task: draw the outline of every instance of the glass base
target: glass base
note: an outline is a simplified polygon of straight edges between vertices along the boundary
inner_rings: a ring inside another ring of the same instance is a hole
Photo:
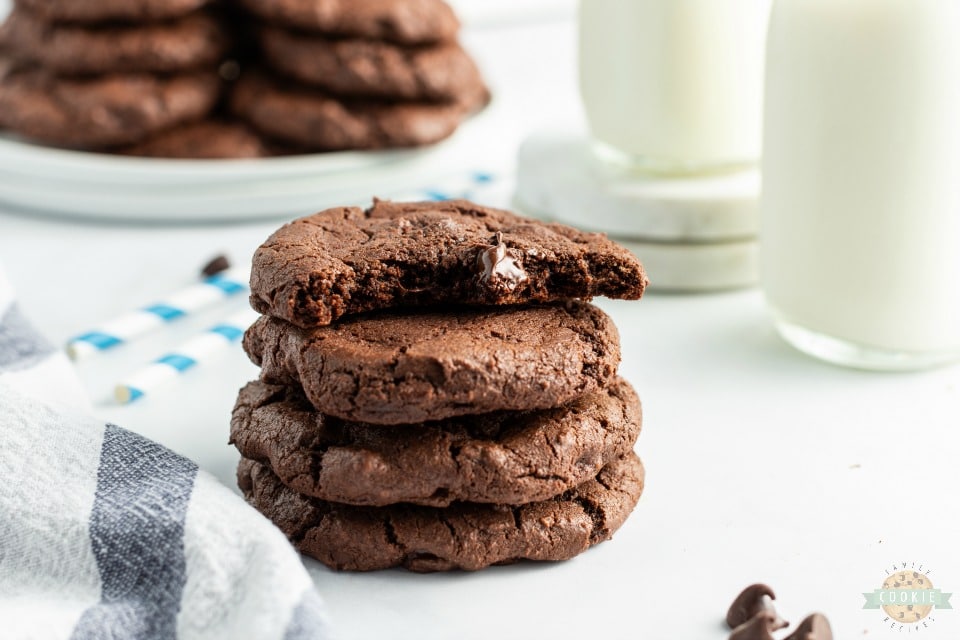
[[[933,368],[946,365],[960,360],[960,351],[928,352],[914,352],[882,349],[850,342],[813,331],[781,319],[776,319],[776,327],[781,336],[793,347],[804,353],[830,363],[857,369],[876,371],[913,371]]]
[[[718,162],[692,162],[671,158],[635,155],[620,150],[604,142],[593,139],[591,145],[594,156],[602,166],[619,171],[626,174],[662,177],[687,177],[733,173],[756,167],[758,160],[734,160]]]

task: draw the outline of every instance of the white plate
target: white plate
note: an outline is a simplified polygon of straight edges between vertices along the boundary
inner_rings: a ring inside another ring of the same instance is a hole
[[[366,201],[373,195],[389,197],[397,193],[426,188],[437,181],[473,168],[474,157],[464,151],[478,147],[490,138],[497,105],[492,103],[485,111],[466,122],[449,140],[425,149],[376,152],[345,152],[250,160],[178,160],[124,157],[56,149],[28,143],[9,136],[0,138],[0,202],[18,209],[66,217],[170,223],[224,221],[305,215],[323,207]]]
[[[43,146],[18,139],[14,136],[3,134],[0,138],[0,175],[7,177],[46,178],[60,183],[107,184],[116,187],[165,186],[169,185],[233,183],[251,179],[283,179],[297,175],[318,177],[363,169],[409,160],[426,153],[422,150],[374,152],[341,152],[261,159],[221,160],[184,160],[131,157],[67,150]]]
[[[483,113],[464,124],[450,140],[426,149],[380,152],[343,152],[257,160],[219,160],[197,161],[121,157],[43,147],[0,134],[0,205],[33,213],[60,217],[166,223],[235,221],[262,218],[286,218],[309,213],[326,206],[368,201],[372,195],[391,197],[425,189],[485,167],[484,152],[494,154],[492,148],[504,133],[495,126],[496,100]],[[572,13],[573,0],[531,0],[517,4],[511,0],[453,0],[467,28],[535,19],[555,19]],[[0,0],[0,19],[6,14],[11,2]]]

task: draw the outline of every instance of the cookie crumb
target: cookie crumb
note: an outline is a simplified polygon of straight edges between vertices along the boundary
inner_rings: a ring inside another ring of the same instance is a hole
[[[201,277],[208,278],[223,272],[230,268],[231,264],[227,256],[223,254],[218,254],[204,265],[204,266],[201,270]]]

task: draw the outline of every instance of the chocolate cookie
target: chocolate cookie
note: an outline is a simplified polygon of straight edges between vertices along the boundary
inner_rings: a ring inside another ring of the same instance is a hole
[[[49,22],[99,23],[113,21],[146,22],[181,17],[207,4],[207,0],[14,0],[14,5],[37,14],[42,19]]]
[[[339,503],[380,506],[403,502],[440,507],[459,501],[484,503],[521,504],[548,499],[595,477],[602,467],[631,451],[641,428],[641,407],[635,392],[623,379],[616,379],[604,390],[584,396],[564,407],[536,412],[502,412],[422,424],[386,427],[344,421],[317,413],[295,388],[253,382],[241,390],[231,421],[231,440],[243,456],[268,464],[284,484],[299,493]]]
[[[620,359],[619,338],[613,322],[602,311],[586,303],[572,302],[565,304],[504,309],[478,308],[400,313],[389,312],[345,318],[333,325],[304,330],[274,318],[262,317],[245,333],[244,346],[253,361],[261,367],[263,381],[282,384],[299,384],[318,412],[348,420],[381,424],[406,424],[501,410],[530,410],[556,407],[604,387],[615,374]]]
[[[563,225],[545,223],[463,201],[404,203],[377,201],[367,210],[354,207],[333,208],[288,224],[273,234],[255,253],[251,278],[251,304],[257,311],[306,327],[329,324],[344,315],[391,307],[454,303],[497,305],[607,296],[613,298],[640,299],[648,280],[640,262],[627,250],[599,234],[585,233]]]
[[[640,460],[632,453],[602,469],[596,478],[551,499],[519,506],[456,503],[445,509],[404,504],[382,507],[349,506],[302,496],[283,485],[267,466],[243,458],[238,469],[238,483],[249,502],[277,525],[300,551],[337,570],[368,571],[400,566],[413,571],[476,570],[495,564],[507,564],[522,560],[557,561],[572,558],[595,544],[610,539],[634,508],[643,490],[644,472]]]
[[[273,155],[271,150],[257,134],[242,124],[215,120],[204,120],[199,122],[182,125],[162,132],[141,143],[116,151],[125,155],[165,158],[198,159],[220,159],[261,158]]]
[[[398,103],[359,98],[339,98],[315,88],[298,86],[255,73],[246,73],[237,82],[231,97],[231,107],[234,113],[245,120],[265,134],[294,145],[321,151],[375,149],[414,147],[436,143],[452,135],[463,120],[487,103],[489,96],[482,84],[475,95],[462,95],[463,102],[437,103]]]
[[[149,135],[180,123],[201,118],[209,113],[218,99],[220,83],[216,73],[192,73],[163,77],[146,74],[118,74],[86,79],[56,78],[37,69],[11,71],[0,75],[0,128],[9,129],[27,138],[50,144],[69,147],[94,148],[137,143]]]
[[[412,47],[365,39],[329,39],[275,28],[265,27],[260,34],[265,57],[274,68],[300,81],[343,96],[370,96],[415,101],[450,101],[462,94],[476,93],[483,83],[479,70],[467,52],[456,42],[427,46]]]
[[[443,0],[351,0],[240,0],[247,9],[269,22],[297,29],[320,32],[328,35],[340,37],[355,37],[409,44],[420,44],[451,40],[455,37],[459,28],[459,22],[452,10]]]
[[[19,61],[40,66],[57,75],[110,73],[117,72],[174,72],[204,67],[215,68],[229,47],[229,38],[223,25],[210,14],[197,13],[173,21],[140,25],[81,26],[49,23],[22,9],[14,9],[0,29],[0,48]]]

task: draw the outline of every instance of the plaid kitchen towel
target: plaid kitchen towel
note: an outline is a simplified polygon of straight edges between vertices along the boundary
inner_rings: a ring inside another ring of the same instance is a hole
[[[0,636],[6,640],[37,639],[310,639],[331,637],[322,604],[298,556],[281,533],[257,512],[190,461],[141,436],[90,417],[81,388],[63,354],[37,334],[19,312],[8,283],[0,271]]]

